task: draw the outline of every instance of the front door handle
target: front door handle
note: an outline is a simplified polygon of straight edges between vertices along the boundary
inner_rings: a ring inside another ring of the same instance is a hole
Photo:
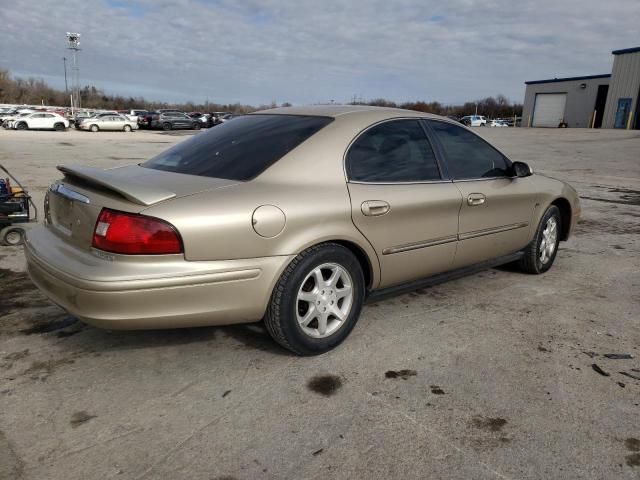
[[[390,210],[390,206],[387,202],[380,200],[370,200],[362,203],[361,208],[362,213],[366,216],[380,216],[386,214]]]
[[[484,204],[486,199],[485,195],[480,193],[470,193],[467,198],[467,202],[469,206],[478,206]]]

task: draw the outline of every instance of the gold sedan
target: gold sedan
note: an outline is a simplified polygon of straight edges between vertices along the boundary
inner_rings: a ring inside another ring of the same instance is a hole
[[[299,355],[320,354],[340,344],[355,326],[364,301],[425,286],[501,264],[516,262],[525,273],[541,274],[554,263],[559,241],[567,240],[581,210],[575,190],[563,182],[536,174],[525,163],[513,161],[467,128],[441,117],[397,109],[345,106],[279,108],[243,116],[183,142],[142,164],[106,170],[84,167],[58,167],[65,176],[51,185],[45,202],[46,224],[29,232],[25,246],[29,274],[36,285],[53,301],[85,322],[101,327],[120,329],[168,328],[264,321],[274,340]]]

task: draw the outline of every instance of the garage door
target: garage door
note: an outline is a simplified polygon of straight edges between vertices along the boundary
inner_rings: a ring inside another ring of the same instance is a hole
[[[564,115],[566,102],[566,93],[562,93],[558,94],[537,94],[536,96],[532,126],[536,127],[558,127],[559,123],[564,119]]]

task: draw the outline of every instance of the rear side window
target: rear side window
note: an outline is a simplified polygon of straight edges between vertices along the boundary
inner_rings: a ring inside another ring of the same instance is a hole
[[[371,128],[361,135],[353,144],[349,150],[346,160],[346,167],[349,180],[367,182],[415,182],[441,180],[440,174],[434,153],[424,131],[417,120],[396,120],[383,123]]]
[[[217,126],[206,133],[200,134],[171,148],[143,164],[143,167],[185,174],[244,181],[252,179],[332,121],[330,117],[256,114],[239,117],[233,121]]]
[[[430,121],[429,123],[445,152],[447,159],[447,165],[452,174],[454,179],[471,179],[510,176],[510,163],[505,157],[486,142],[476,135],[461,127],[444,122]]]

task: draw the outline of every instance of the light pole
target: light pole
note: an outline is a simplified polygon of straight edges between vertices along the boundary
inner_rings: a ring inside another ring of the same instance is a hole
[[[68,89],[67,78],[66,57],[63,57],[64,70],[65,88],[65,94],[69,95],[68,94]]]
[[[72,110],[81,108],[80,90],[79,69],[78,56],[81,34],[77,33],[66,32],[67,42],[67,48],[72,52],[71,81],[72,92],[71,97]]]

